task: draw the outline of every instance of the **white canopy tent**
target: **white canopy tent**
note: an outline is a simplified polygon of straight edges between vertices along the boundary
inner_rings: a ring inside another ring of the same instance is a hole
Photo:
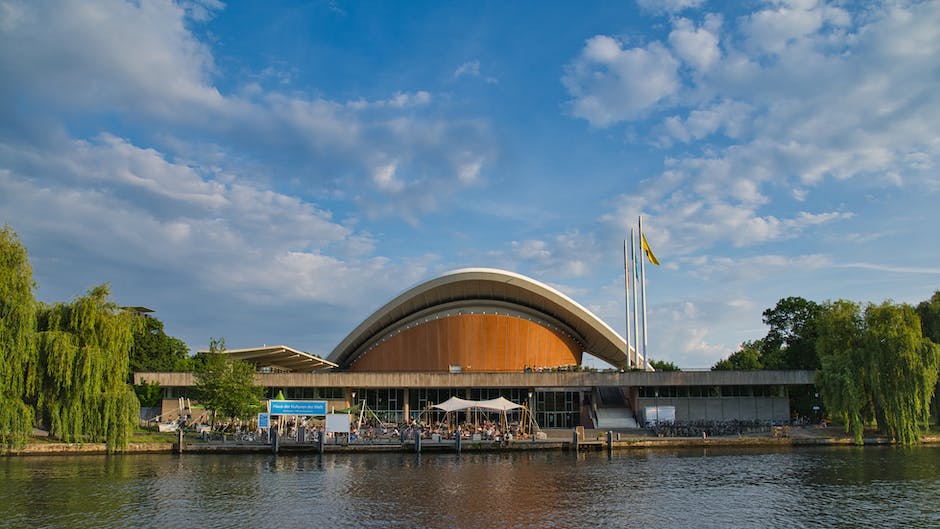
[[[524,408],[524,406],[519,404],[514,403],[503,397],[488,400],[476,401],[467,400],[456,397],[452,397],[444,402],[439,404],[433,405],[432,408],[440,409],[446,412],[458,411],[462,411],[470,409],[479,409],[489,411],[496,411],[503,412],[516,409]]]
[[[538,424],[534,420],[534,418],[526,406],[512,402],[504,397],[500,397],[495,399],[476,401],[468,400],[455,397],[453,397],[441,403],[430,406],[429,408],[443,410],[446,416],[450,415],[453,418],[452,412],[470,411],[477,412],[499,412],[503,428],[507,427],[508,423],[507,411],[521,410],[522,414],[520,418],[520,423],[528,426],[531,432],[540,431]]]

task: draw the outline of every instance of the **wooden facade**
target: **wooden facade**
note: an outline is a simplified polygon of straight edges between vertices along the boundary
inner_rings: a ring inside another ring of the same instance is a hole
[[[519,316],[502,314],[454,314],[423,322],[400,331],[373,346],[351,364],[350,371],[414,372],[419,371],[449,371],[452,366],[459,366],[462,372],[494,372],[523,371],[527,366],[534,369],[581,364],[582,348],[574,339],[560,331]]]

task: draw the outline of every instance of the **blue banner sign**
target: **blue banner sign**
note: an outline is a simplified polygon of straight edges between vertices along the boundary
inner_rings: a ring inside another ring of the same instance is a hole
[[[300,400],[271,400],[267,402],[270,415],[303,415],[307,416],[326,415],[327,409],[327,401]]]
[[[258,413],[258,428],[270,428],[270,415],[267,413]]]

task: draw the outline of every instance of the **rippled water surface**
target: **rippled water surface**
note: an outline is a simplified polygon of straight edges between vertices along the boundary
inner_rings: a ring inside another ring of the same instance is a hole
[[[804,448],[778,451],[704,450],[661,450],[581,453],[436,454],[248,455],[162,455],[21,457],[0,459],[0,526],[19,527],[554,527],[638,527],[715,528],[738,527],[940,527],[940,447],[898,448]]]

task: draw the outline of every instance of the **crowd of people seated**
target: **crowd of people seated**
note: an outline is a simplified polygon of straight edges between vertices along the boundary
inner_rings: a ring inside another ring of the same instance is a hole
[[[510,421],[504,425],[499,421],[484,419],[471,422],[467,421],[457,424],[441,421],[426,422],[415,419],[402,423],[384,423],[374,419],[351,425],[349,434],[325,432],[325,423],[320,419],[298,417],[289,419],[277,425],[273,425],[271,429],[277,429],[280,439],[308,443],[317,443],[320,436],[325,436],[325,442],[374,443],[401,443],[413,440],[420,436],[422,440],[435,442],[455,439],[458,433],[463,441],[474,442],[492,442],[506,444],[510,442],[531,439],[530,434],[518,421]],[[247,424],[229,424],[232,433],[245,435],[252,434],[260,441],[271,438],[255,426],[254,430]]]

